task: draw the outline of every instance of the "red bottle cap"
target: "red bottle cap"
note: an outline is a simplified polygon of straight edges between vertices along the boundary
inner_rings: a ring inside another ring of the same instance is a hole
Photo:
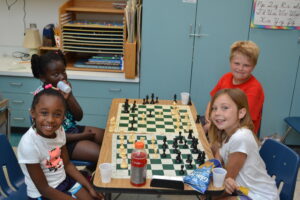
[[[143,149],[144,147],[144,143],[140,141],[137,141],[135,144],[135,148],[138,149]]]

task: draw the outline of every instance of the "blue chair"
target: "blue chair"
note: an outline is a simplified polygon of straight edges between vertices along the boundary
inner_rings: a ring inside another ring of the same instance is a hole
[[[288,124],[288,128],[281,140],[284,143],[288,135],[292,129],[299,133],[300,133],[300,117],[287,117],[283,120]]]
[[[14,152],[9,142],[4,134],[0,134],[0,167],[0,186],[3,192],[6,196],[6,197],[0,193],[0,200],[4,199],[9,200],[16,200],[27,199],[26,188],[26,186],[23,173],[22,172]],[[3,169],[4,166],[7,170],[7,174],[9,179],[9,182],[6,178]],[[10,183],[12,187],[14,188],[10,187]]]
[[[287,146],[275,140],[271,139],[267,139],[263,144],[260,150],[260,155],[265,162],[267,171],[270,176],[276,176],[275,181],[278,188],[282,181],[283,185],[280,195],[280,200],[291,200],[293,199],[296,182],[299,165],[299,155],[295,151],[291,149]]]

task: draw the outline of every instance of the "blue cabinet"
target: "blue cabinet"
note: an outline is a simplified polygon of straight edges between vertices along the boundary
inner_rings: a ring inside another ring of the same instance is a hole
[[[0,76],[0,92],[5,98],[9,99],[9,107],[11,114],[11,126],[18,127],[30,127],[29,111],[32,101],[33,97],[32,92],[41,84],[37,79],[26,77],[3,76]]]
[[[298,64],[300,52],[298,40],[300,35],[299,31],[293,30],[277,30],[255,29],[251,29],[249,39],[257,43],[261,49],[261,53],[254,73],[263,86],[265,94],[265,101],[263,111],[263,116],[261,130],[261,135],[264,136],[270,135],[276,133],[283,135],[286,128],[286,125],[283,120],[285,117],[289,116],[291,112],[299,115],[300,111],[296,112],[296,107],[298,107],[296,99],[298,99],[298,105],[299,103],[299,97],[295,94],[299,94],[299,83],[295,86],[297,75]],[[294,106],[292,110],[292,102],[294,102]],[[294,101],[293,98],[293,92],[295,92],[294,97]],[[287,137],[287,143],[289,143],[289,139]]]
[[[196,26],[200,27],[199,36],[195,38],[192,73],[191,80],[191,93],[192,101],[194,102],[199,113],[204,114],[205,112],[206,106],[210,99],[210,92],[216,84],[220,77],[226,72],[230,71],[229,58],[231,44],[238,40],[247,40],[248,38],[252,4],[252,0],[247,0],[242,3],[238,0],[229,0],[225,1],[211,0],[203,0],[198,1],[197,18]]]
[[[191,37],[190,34],[194,34],[197,4],[193,3],[185,3],[181,0],[143,0],[143,6],[142,29],[141,69],[140,74],[140,97],[143,98],[148,94],[154,93],[161,99],[172,99],[174,94],[178,94],[183,91],[189,91],[192,61],[194,37]]]
[[[139,84],[137,83],[92,81],[88,80],[76,80],[70,79],[73,89],[73,93],[81,106],[84,113],[84,118],[79,122],[79,124],[105,128],[111,102],[113,98],[139,98]],[[31,125],[29,117],[29,109],[30,109],[33,97],[32,92],[41,84],[39,80],[29,77],[5,76],[0,76],[0,84],[1,86],[0,91],[3,96],[9,100],[9,107],[11,111],[11,126],[16,127],[28,127]]]

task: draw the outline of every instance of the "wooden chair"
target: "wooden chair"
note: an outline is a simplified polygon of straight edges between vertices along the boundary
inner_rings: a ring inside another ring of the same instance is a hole
[[[278,189],[282,182],[283,184],[282,188],[280,192],[280,200],[291,200],[293,199],[299,165],[299,155],[295,151],[291,149],[287,146],[275,140],[271,139],[267,139],[263,144],[260,150],[260,155],[265,162],[267,171],[270,176],[275,176],[276,184]]]

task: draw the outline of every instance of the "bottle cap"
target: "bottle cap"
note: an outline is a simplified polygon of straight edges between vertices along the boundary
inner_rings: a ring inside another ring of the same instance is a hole
[[[138,149],[143,149],[144,147],[144,143],[140,141],[137,141],[135,144],[135,148]]]

